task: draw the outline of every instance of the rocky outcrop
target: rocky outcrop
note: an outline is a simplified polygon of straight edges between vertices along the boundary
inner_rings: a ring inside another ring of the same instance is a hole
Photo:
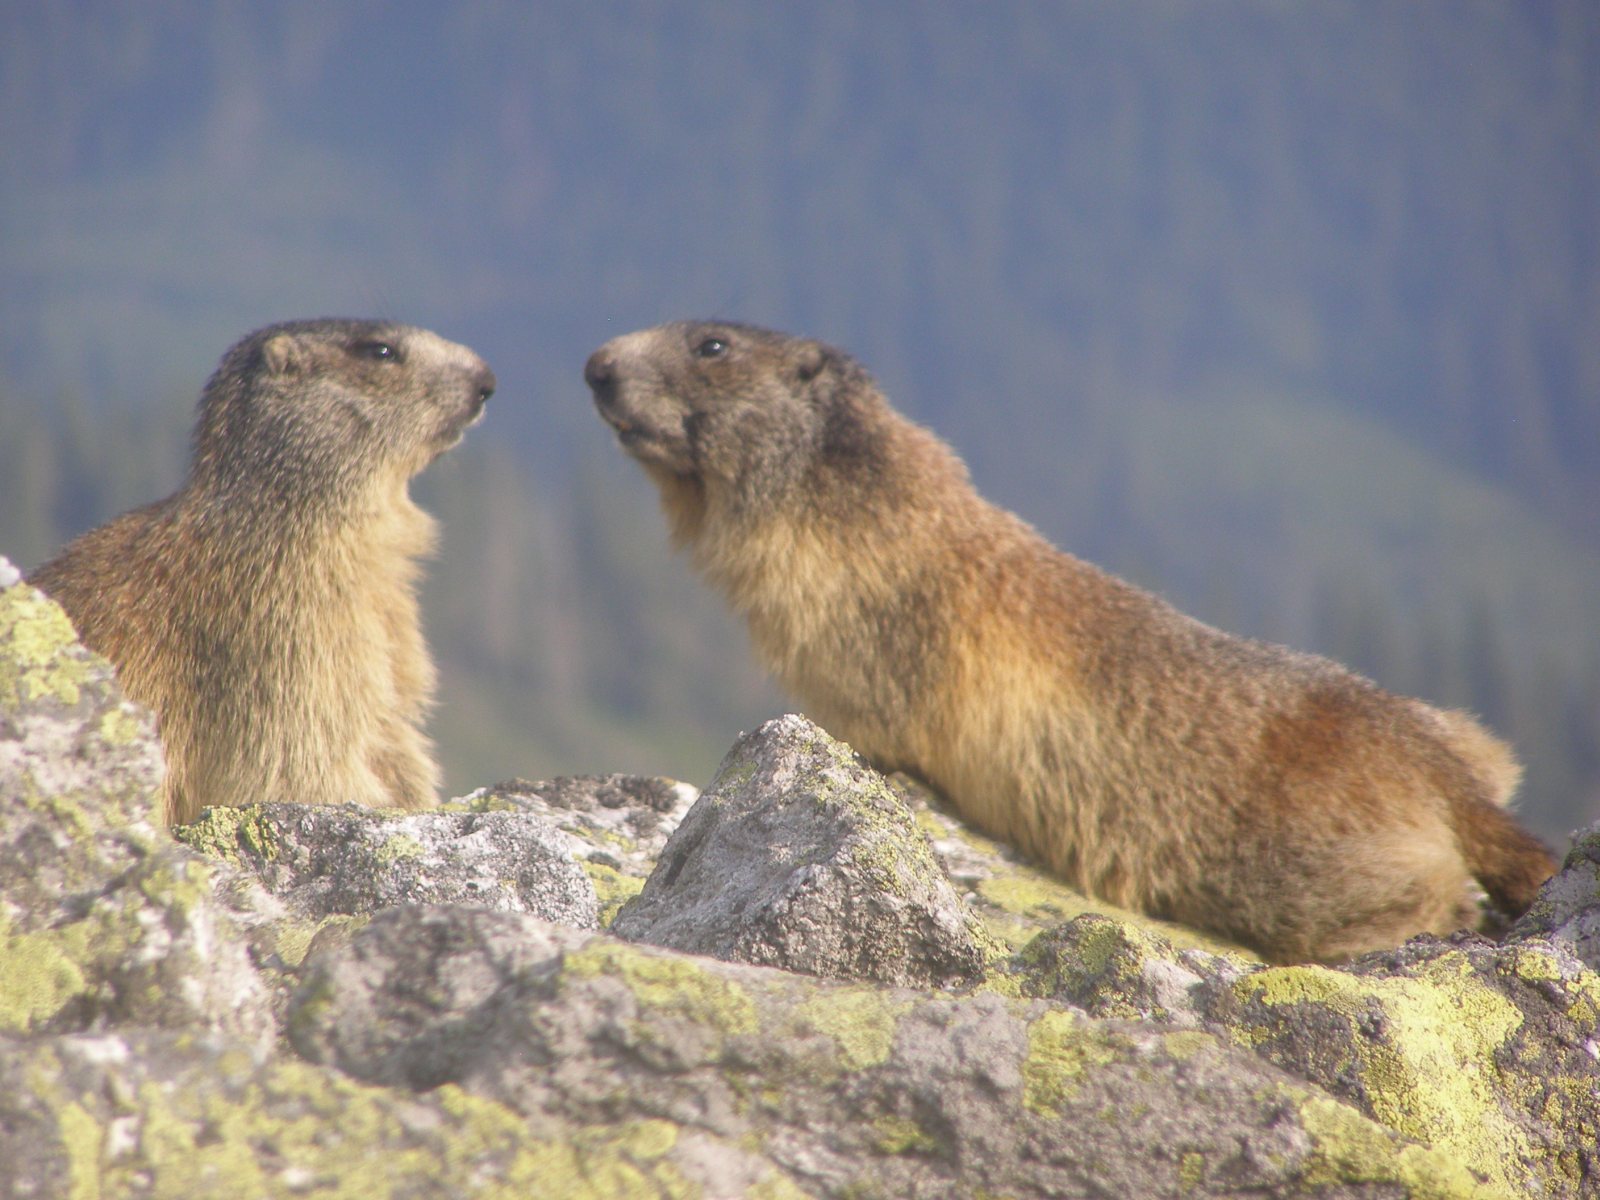
[[[150,821],[161,763],[148,718],[120,699],[107,667],[77,646],[60,611],[23,585],[0,589],[0,981],[0,1196],[406,1195],[586,1197],[1587,1196],[1600,1176],[1600,977],[1595,974],[1597,828],[1579,838],[1563,872],[1505,941],[1421,939],[1341,968],[1268,968],[1232,947],[1090,903],[960,825],[908,780],[883,780],[803,718],[785,717],[740,740],[703,796],[668,781],[610,777],[498,785],[426,814],[293,805],[215,812],[173,837]]]
[[[939,987],[976,982],[1001,948],[954,891],[910,811],[879,777],[844,747],[802,717],[788,716],[769,723],[733,747],[705,794],[666,843],[658,868],[611,928],[619,937],[694,953],[822,976]]]
[[[578,928],[599,928],[596,890],[573,856],[567,837],[552,823],[538,815],[513,811],[392,813],[347,806],[273,804],[241,809],[207,809],[198,821],[174,831],[179,841],[247,870],[295,916],[313,922],[332,916],[366,916],[401,904],[465,904],[499,911],[524,912]]]
[[[607,927],[623,904],[639,893],[666,842],[700,794],[693,786],[666,778],[608,775],[571,777],[535,782],[515,778],[474,792],[451,805],[478,811],[512,810],[542,816],[568,835],[569,849],[590,880],[598,898],[600,923]]]
[[[1544,887],[1536,904],[1509,932],[1512,941],[1547,941],[1568,949],[1592,970],[1600,970],[1600,902],[1600,822],[1575,835],[1561,872]]]
[[[267,989],[252,967],[235,923],[215,890],[223,871],[177,846],[152,824],[152,797],[162,778],[163,764],[149,716],[123,699],[105,663],[81,648],[62,610],[23,584],[0,591],[0,1028],[30,1034],[78,1032],[120,1025],[227,1034],[260,1044],[273,1036]]]
[[[422,1090],[449,1083],[517,1111],[535,1137],[576,1142],[618,1120],[659,1123],[657,1171],[716,1185],[715,1195],[744,1196],[775,1174],[806,1195],[1016,1196],[1289,1194],[1337,1180],[1347,1137],[1360,1140],[1375,1182],[1431,1179],[1473,1195],[1472,1176],[1445,1155],[1415,1147],[1217,1035],[1093,1020],[1065,1008],[983,992],[964,995],[825,982],[784,972],[677,955],[557,928],[530,918],[459,910],[393,911],[375,919],[345,950],[313,965],[291,1021],[297,1048],[366,1082]],[[398,983],[421,980],[426,1003]],[[1359,1187],[1326,1194],[1381,1195],[1380,1189]]]

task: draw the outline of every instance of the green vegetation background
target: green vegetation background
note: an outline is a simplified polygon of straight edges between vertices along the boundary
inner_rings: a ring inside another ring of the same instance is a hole
[[[33,567],[71,535],[178,485],[194,395],[224,347],[248,328],[288,316],[374,311],[433,326],[485,353],[503,380],[486,423],[418,485],[446,532],[424,599],[444,683],[434,727],[455,792],[511,775],[624,769],[705,780],[734,735],[785,705],[752,665],[741,632],[668,548],[652,494],[591,415],[578,373],[590,348],[621,330],[683,315],[730,315],[822,335],[862,357],[899,405],[958,446],[982,488],[1070,549],[1136,579],[1216,625],[1336,655],[1399,690],[1474,709],[1516,742],[1530,768],[1524,811],[1555,837],[1600,811],[1600,5],[1582,3],[813,4],[809,5],[424,3],[6,6],[0,23],[0,553]]]

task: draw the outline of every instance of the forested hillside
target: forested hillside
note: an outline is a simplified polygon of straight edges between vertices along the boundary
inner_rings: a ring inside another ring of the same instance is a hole
[[[73,531],[176,486],[194,394],[226,345],[247,329],[284,316],[378,312],[437,327],[489,357],[503,381],[485,424],[420,486],[448,531],[426,600],[447,686],[436,725],[457,789],[510,773],[632,768],[704,778],[718,750],[781,703],[750,666],[740,632],[668,549],[653,497],[592,415],[578,374],[587,351],[610,334],[665,318],[716,313],[817,333],[861,356],[900,405],[958,445],[982,488],[1060,541],[1227,627],[1337,654],[1395,687],[1477,709],[1524,750],[1531,818],[1558,834],[1600,804],[1600,5],[1585,3],[1203,3],[1035,4],[419,3],[91,3],[5,7],[0,34],[0,551],[32,566]]]

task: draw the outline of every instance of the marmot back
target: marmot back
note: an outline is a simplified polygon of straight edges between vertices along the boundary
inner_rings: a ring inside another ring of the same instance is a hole
[[[110,658],[128,695],[156,711],[168,766],[163,815],[171,824],[192,820],[204,806],[279,801],[417,807],[435,803],[440,772],[421,726],[435,683],[416,602],[417,560],[433,549],[434,523],[410,500],[407,482],[477,421],[496,381],[475,353],[426,330],[380,321],[324,319],[282,323],[254,332],[229,349],[201,395],[191,471],[179,492],[81,536],[29,579],[64,607],[86,645]]]
[[[1511,751],[1469,717],[1391,694],[1329,660],[1231,636],[1186,617],[1159,599],[1054,548],[1022,521],[978,497],[960,460],[934,436],[893,411],[859,364],[823,343],[727,322],[681,322],[615,338],[593,354],[584,370],[600,414],[657,485],[675,538],[746,620],[761,658],[819,721],[885,769],[907,769],[940,790],[975,825],[1018,846],[1091,895],[1224,934],[1276,961],[1330,960],[1479,922],[1474,877],[1509,914],[1524,911],[1555,862],[1503,809],[1519,773]]]

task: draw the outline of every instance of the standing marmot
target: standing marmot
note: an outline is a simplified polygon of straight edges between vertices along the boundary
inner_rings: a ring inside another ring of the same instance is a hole
[[[1225,934],[1276,961],[1330,960],[1477,922],[1472,877],[1509,913],[1524,911],[1555,863],[1502,809],[1520,775],[1510,750],[1465,715],[1390,694],[1328,660],[1230,636],[1186,617],[1160,600],[1052,547],[1024,522],[977,496],[958,457],[932,434],[894,413],[861,366],[829,346],[735,323],[675,323],[613,339],[591,357],[584,371],[600,413],[657,485],[675,538],[746,619],[761,657],[816,717],[882,767],[910,770],[938,788],[976,825],[1036,856],[1073,884],[1105,900]]]
[[[408,496],[408,480],[460,439],[496,386],[493,374],[476,353],[425,330],[384,322],[324,319],[280,324],[253,333],[229,349],[201,396],[191,471],[181,491],[81,536],[30,579],[62,605],[87,645],[112,660],[127,694],[156,711],[168,765],[162,812],[169,824],[192,820],[204,806],[279,801],[417,807],[435,803],[440,772],[420,724],[435,683],[414,593],[418,558],[433,549],[434,523]]]

